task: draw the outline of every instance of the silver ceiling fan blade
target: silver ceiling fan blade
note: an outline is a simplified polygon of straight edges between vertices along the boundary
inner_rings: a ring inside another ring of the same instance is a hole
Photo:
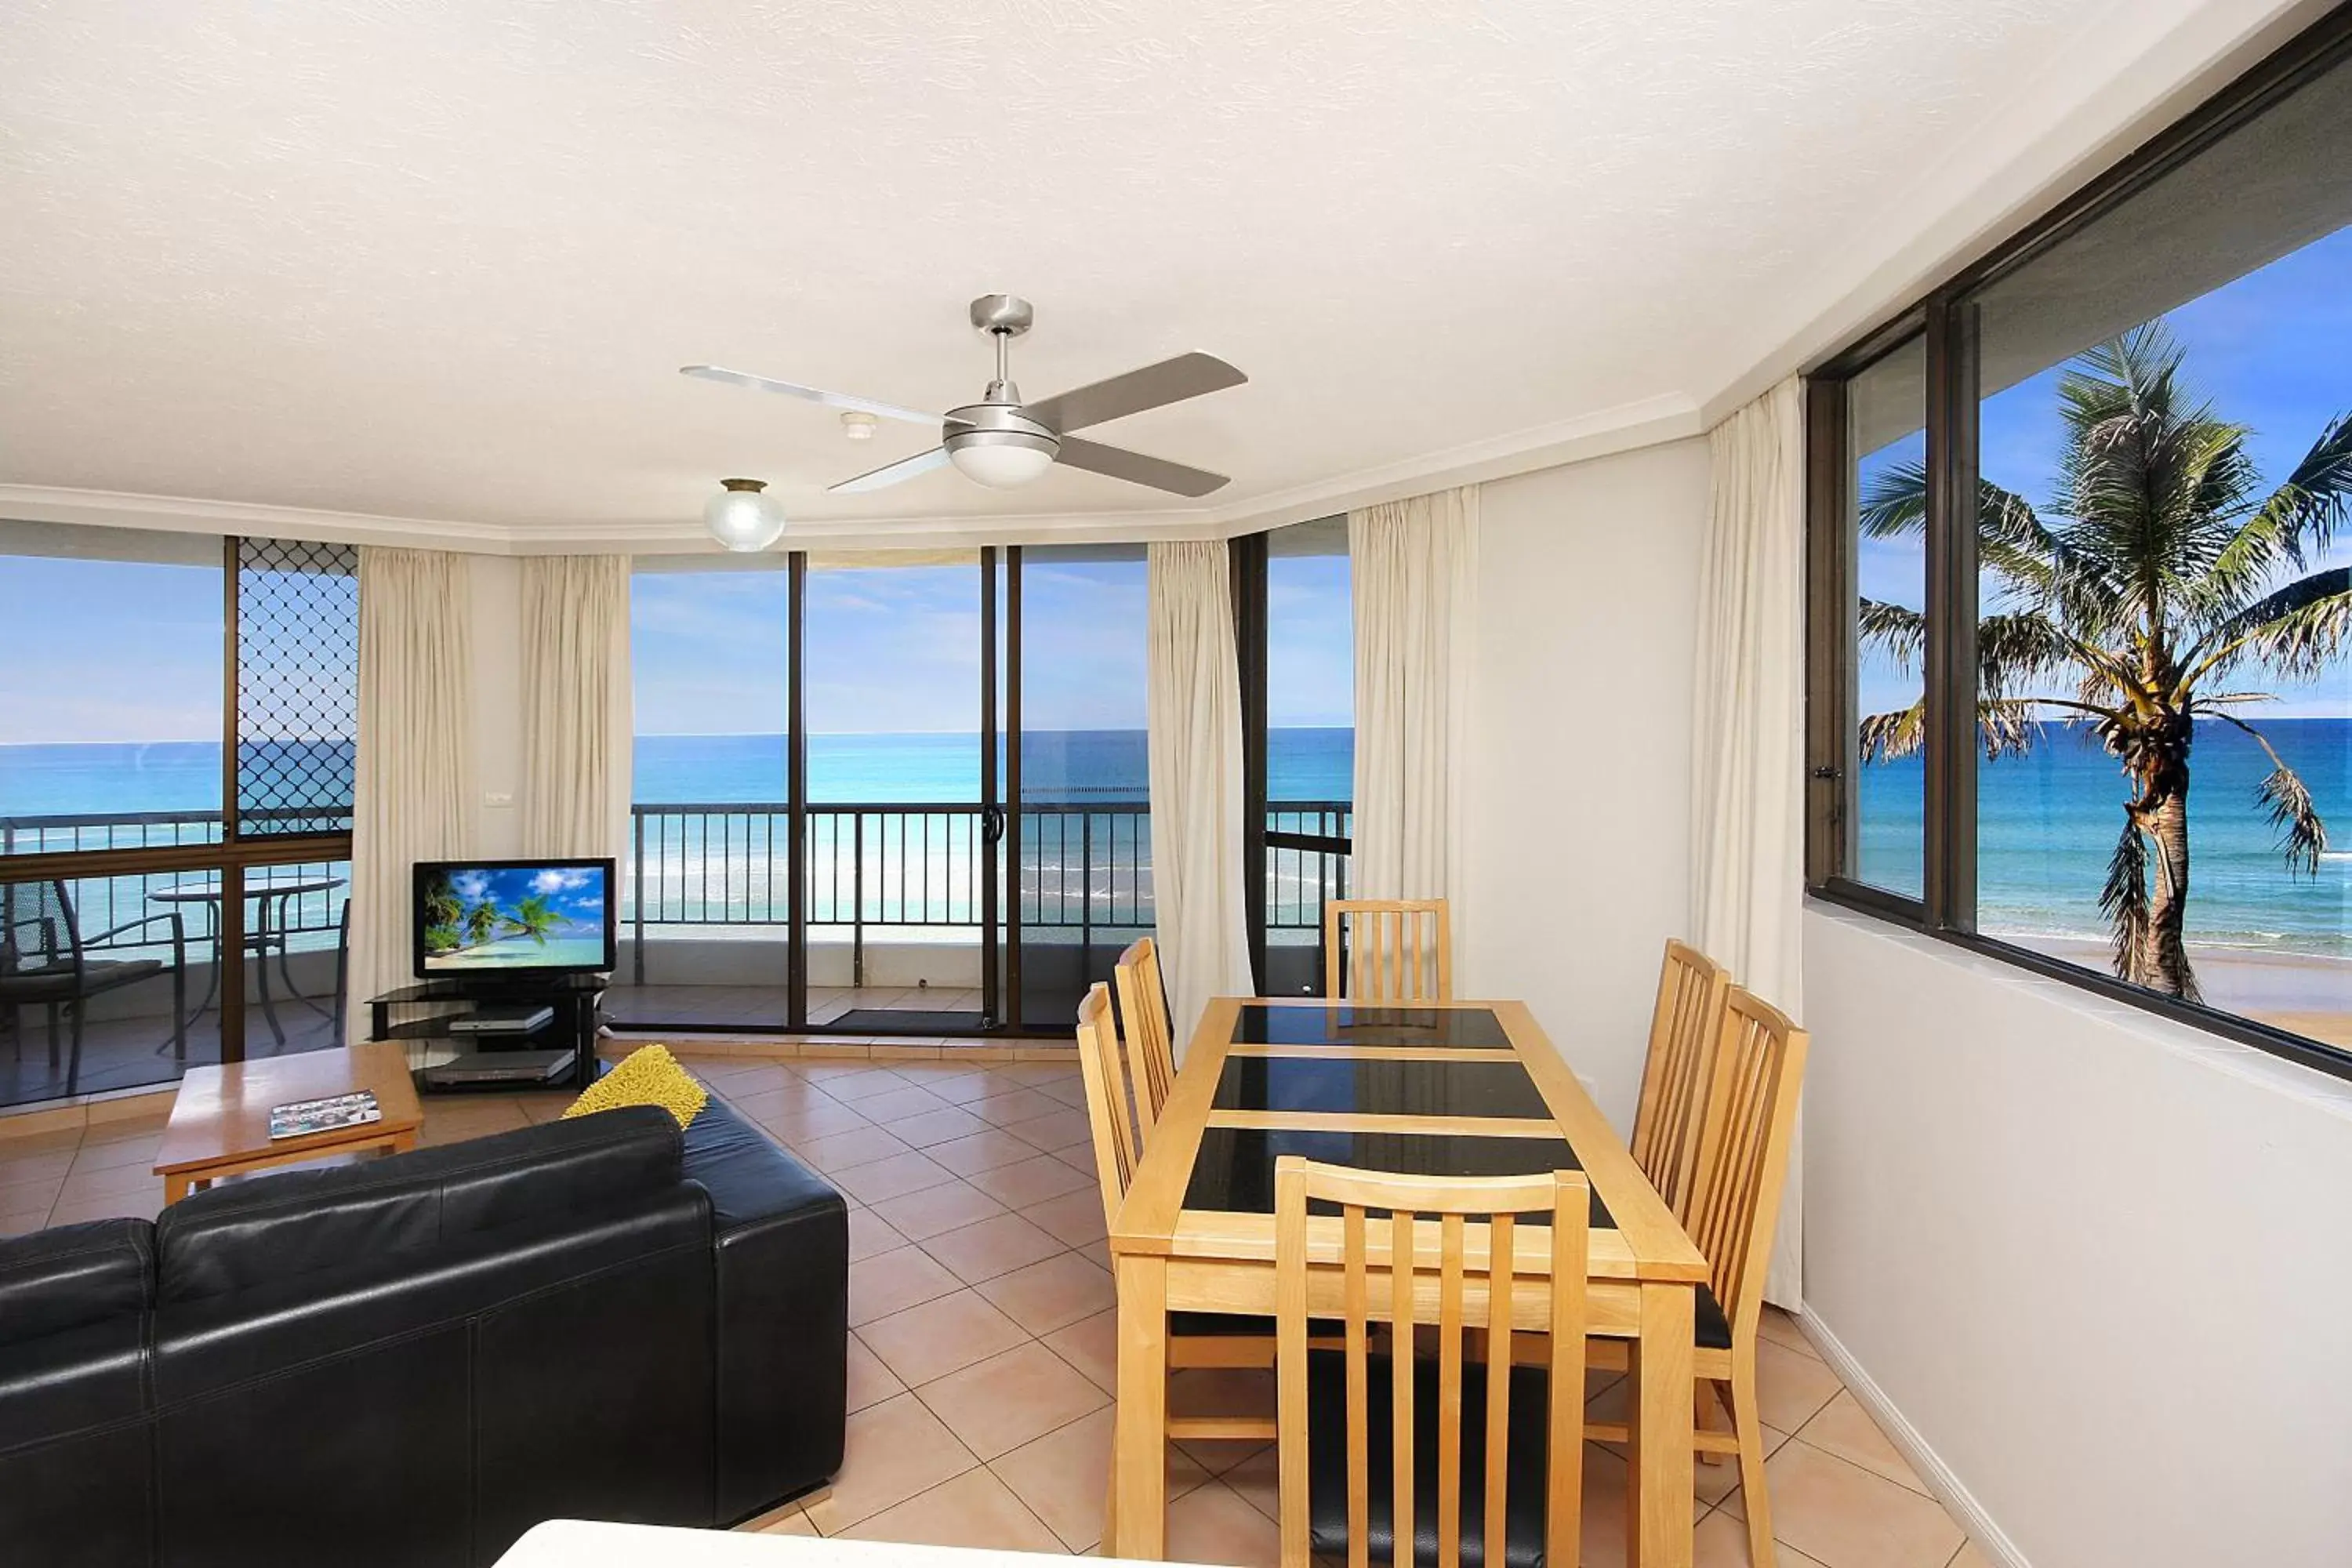
[[[1209,354],[1193,352],[1028,405],[1026,413],[1062,433],[1083,428],[1246,383],[1247,377],[1234,367]]]
[[[1187,497],[1202,497],[1231,482],[1227,477],[1125,449],[1066,435],[1061,439],[1056,460],[1073,467]]]
[[[872,400],[797,384],[716,366],[697,364],[680,367],[680,374],[789,395],[843,411],[858,412],[913,424],[937,426],[940,423],[940,416],[910,410]]]
[[[828,493],[858,493],[879,489],[899,483],[944,466],[950,460],[945,447],[938,447],[913,457],[892,463],[828,487]]]

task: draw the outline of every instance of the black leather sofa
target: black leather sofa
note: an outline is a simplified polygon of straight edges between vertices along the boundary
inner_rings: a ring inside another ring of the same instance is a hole
[[[261,1177],[196,1194],[147,1222],[98,1221],[0,1242],[0,1564],[489,1564],[531,1524],[557,1516],[708,1526],[737,1522],[826,1481],[842,1460],[845,1400],[846,1206],[831,1187],[715,1100],[684,1135],[659,1109],[619,1110],[343,1168]]]

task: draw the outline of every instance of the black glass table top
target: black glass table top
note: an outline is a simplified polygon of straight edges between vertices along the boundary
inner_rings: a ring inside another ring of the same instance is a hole
[[[1486,1008],[1360,1007],[1344,1004],[1334,1006],[1276,1006],[1252,1003],[1240,1006],[1233,1038],[1235,1043],[1273,1045],[1351,1044],[1371,1046],[1414,1046],[1462,1048],[1503,1048],[1511,1044],[1496,1015]]]
[[[1551,1115],[1530,1076],[1515,1061],[1228,1056],[1212,1105],[1216,1110],[1547,1119]]]
[[[1274,1167],[1278,1157],[1291,1154],[1361,1170],[1432,1176],[1488,1176],[1527,1174],[1582,1168],[1565,1139],[1277,1131],[1211,1127],[1203,1129],[1183,1207],[1262,1214],[1274,1212]],[[1591,1196],[1591,1223],[1595,1228],[1614,1228],[1613,1221],[1597,1191]],[[1522,1215],[1522,1223],[1544,1223],[1541,1219]]]

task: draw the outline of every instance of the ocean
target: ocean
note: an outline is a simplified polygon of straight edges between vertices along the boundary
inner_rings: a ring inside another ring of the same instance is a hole
[[[2336,839],[2315,878],[2289,875],[2253,793],[2270,763],[2254,742],[2224,724],[2200,724],[2192,755],[2192,941],[2352,958],[2352,720],[2288,718],[2262,726],[2309,785]],[[2119,826],[2124,784],[2112,759],[2073,731],[2055,727],[2032,755],[1980,765],[1979,922],[1986,931],[2023,937],[2097,937],[2105,934],[2096,899]],[[143,745],[0,746],[0,829],[20,849],[36,847],[31,829],[6,827],[6,819],[46,815],[216,810],[219,800],[218,747],[206,742],[161,742]],[[809,763],[812,803],[958,803],[977,799],[981,765],[971,735],[812,735]],[[640,736],[635,746],[635,798],[647,804],[772,805],[784,799],[782,736]],[[1124,730],[1032,733],[1023,742],[1024,802],[1132,808],[1147,800],[1144,733]],[[1916,892],[1919,879],[1921,764],[1915,759],[1866,768],[1861,781],[1860,866],[1864,881]],[[1352,732],[1340,729],[1283,729],[1269,740],[1269,796],[1276,801],[1346,801],[1351,795]],[[216,836],[216,828],[194,825],[174,830],[193,840]],[[1561,824],[1529,823],[1528,833],[1558,833]]]
[[[2189,941],[2216,945],[2352,958],[2352,720],[2273,718],[2258,725],[2308,787],[2336,846],[2324,854],[2316,878],[2289,872],[2256,791],[2272,764],[2256,742],[2230,725],[2208,721],[2198,724],[2191,750]],[[2047,725],[2042,740],[2028,756],[1979,763],[1979,927],[1989,933],[2024,938],[2105,937],[2097,900],[2121,826],[2127,788],[2116,761],[2081,731]],[[1860,782],[1859,854],[1862,881],[1916,895],[1920,886],[1924,767],[1916,757],[1864,768]]]

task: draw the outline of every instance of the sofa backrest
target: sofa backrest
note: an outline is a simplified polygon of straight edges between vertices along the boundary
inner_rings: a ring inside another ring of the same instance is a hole
[[[571,1221],[677,1186],[681,1179],[681,1139],[674,1119],[656,1107],[631,1107],[325,1171],[284,1173],[204,1191],[165,1210],[156,1227],[157,1301],[166,1304],[211,1297],[368,1259],[432,1250],[449,1241],[531,1221]]]
[[[145,1310],[153,1302],[152,1227],[147,1221],[123,1218],[60,1226],[0,1241],[0,1325],[9,1342],[29,1340]]]

